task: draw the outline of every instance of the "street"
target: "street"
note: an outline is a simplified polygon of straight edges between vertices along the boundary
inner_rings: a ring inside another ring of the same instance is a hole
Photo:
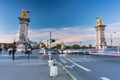
[[[120,80],[119,71],[120,73],[120,57],[109,56],[97,55],[67,55],[67,57],[61,57],[59,60],[59,62],[63,63],[62,64],[72,75],[73,76],[77,79],[75,80]]]
[[[52,55],[52,59],[56,60],[56,61],[61,63],[66,69],[67,70],[71,73],[72,76],[74,76],[75,80],[120,80],[119,71],[120,73],[120,56],[115,56],[97,55],[68,55],[64,56],[56,55]],[[31,53],[29,58],[29,60],[26,54],[16,53],[15,55],[15,59],[13,62],[12,57],[13,56],[9,56],[8,53],[3,53],[5,54],[0,55],[0,67],[1,71],[0,76],[1,80],[19,80],[23,79],[22,80],[26,79],[27,80],[38,80],[40,77],[39,73],[40,74],[41,73],[45,75],[47,75],[47,77],[46,77],[42,75],[41,74],[41,79],[45,79],[45,80],[49,79],[49,75],[48,70],[49,72],[47,65],[48,56],[46,56],[44,60],[40,60],[40,57],[38,51],[33,51],[32,55]],[[64,79],[64,80],[68,79],[67,76],[63,78],[61,75],[63,76],[63,72],[59,72],[61,73],[60,76],[51,80],[60,79]],[[18,76],[21,76],[20,79],[18,79],[16,79],[20,77]],[[64,75],[66,75],[65,73],[64,71]],[[29,77],[24,77],[27,76]],[[40,72],[39,70],[40,68]],[[59,71],[61,71],[60,69]]]
[[[3,52],[0,56],[0,80],[70,80],[70,79],[60,66],[56,63],[57,67],[58,65],[59,75],[54,77],[50,77],[49,72],[50,74],[50,70],[48,69],[50,69],[48,65],[48,58],[47,56],[43,59],[40,58],[39,49],[38,51],[34,50],[32,53],[32,55],[31,53],[28,60],[28,55],[23,53],[17,53],[15,54],[15,58],[16,59],[12,60],[12,55],[9,56],[8,52]]]

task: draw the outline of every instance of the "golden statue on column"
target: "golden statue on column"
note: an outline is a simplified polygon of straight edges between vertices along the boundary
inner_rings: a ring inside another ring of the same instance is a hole
[[[27,13],[28,13],[30,12],[26,10],[22,10],[21,18],[22,16],[22,18],[26,18],[27,17]]]
[[[100,26],[98,25],[102,25],[102,20],[100,18],[96,17],[97,21],[97,25]]]
[[[96,48],[100,50],[104,50],[107,46],[107,44],[105,38],[105,29],[106,25],[103,25],[102,22],[101,18],[96,17],[97,21],[97,26],[95,27],[96,29]]]

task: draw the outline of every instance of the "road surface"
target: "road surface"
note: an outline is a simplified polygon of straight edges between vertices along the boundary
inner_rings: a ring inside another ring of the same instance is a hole
[[[59,59],[57,58],[58,61],[62,63],[62,64],[72,75],[73,76],[74,76],[76,80],[120,80],[120,57],[116,56],[118,57],[112,56],[96,55],[67,55],[67,57],[60,57]]]

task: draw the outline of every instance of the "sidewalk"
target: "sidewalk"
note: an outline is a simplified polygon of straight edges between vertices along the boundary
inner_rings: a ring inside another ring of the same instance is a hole
[[[0,80],[70,80],[70,79],[60,66],[61,65],[57,64],[58,68],[59,75],[56,77],[50,77],[49,75],[49,71],[48,60],[44,59],[46,60],[34,59],[18,59],[14,60],[14,61],[8,58],[9,59],[1,59],[0,62]]]

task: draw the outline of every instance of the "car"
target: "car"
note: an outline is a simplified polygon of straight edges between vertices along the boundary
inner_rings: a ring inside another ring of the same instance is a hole
[[[75,55],[79,54],[79,50],[75,49],[77,50],[72,49],[74,50],[71,50],[70,54],[72,55],[75,54]]]
[[[52,49],[47,52],[51,52],[51,54],[60,54],[60,52],[56,49]]]
[[[89,55],[90,53],[90,51],[86,49],[80,49],[79,54],[84,55]]]
[[[17,48],[17,52],[21,52],[24,53],[25,52],[25,48]]]

